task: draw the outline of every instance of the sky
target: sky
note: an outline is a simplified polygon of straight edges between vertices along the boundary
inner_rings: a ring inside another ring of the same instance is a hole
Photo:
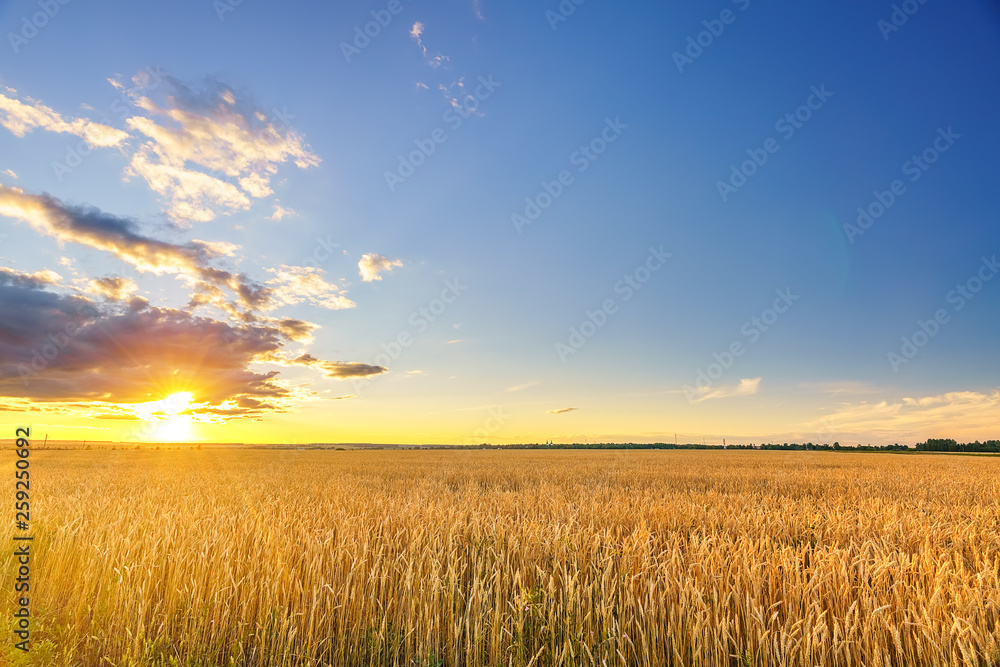
[[[766,442],[914,443],[934,436],[980,441],[1000,436],[1000,265],[997,92],[1000,75],[1000,9],[985,1],[613,3],[600,0],[390,0],[284,4],[234,0],[155,2],[0,1],[0,413],[10,428],[27,424],[54,439],[299,443]]]

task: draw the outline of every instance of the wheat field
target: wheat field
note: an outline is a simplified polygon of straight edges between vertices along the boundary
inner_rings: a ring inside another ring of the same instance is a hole
[[[332,451],[185,450],[37,451],[32,456],[32,514],[36,553],[32,573],[33,647],[27,655],[4,644],[3,660],[12,665],[132,666],[159,665],[408,665],[1000,665],[1000,510],[999,459],[985,457],[741,451]],[[5,615],[13,615],[13,561],[8,548],[4,563]]]

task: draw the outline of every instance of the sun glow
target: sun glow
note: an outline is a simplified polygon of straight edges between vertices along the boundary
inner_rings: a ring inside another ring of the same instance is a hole
[[[194,435],[192,427],[195,420],[191,414],[193,394],[187,391],[172,394],[161,400],[138,404],[132,406],[138,418],[144,421],[151,422],[147,440],[176,442],[190,440]]]

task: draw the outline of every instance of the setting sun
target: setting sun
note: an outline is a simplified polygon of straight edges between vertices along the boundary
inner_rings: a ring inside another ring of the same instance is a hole
[[[139,419],[146,422],[150,422],[148,430],[153,439],[171,442],[190,440],[193,436],[193,431],[192,427],[194,419],[191,413],[193,394],[187,391],[174,393],[161,400],[137,404],[133,406]]]

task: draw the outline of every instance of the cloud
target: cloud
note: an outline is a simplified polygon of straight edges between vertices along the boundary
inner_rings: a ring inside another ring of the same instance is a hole
[[[7,169],[2,172],[0,172],[1,173],[7,176],[13,180],[17,180],[19,178],[17,174],[12,170],[11,169]]]
[[[33,405],[47,411],[76,412],[107,418],[132,418],[146,405],[183,391],[192,393],[192,413],[210,419],[257,418],[268,412],[287,412],[295,402],[316,397],[312,392],[286,385],[278,377],[278,371],[259,372],[249,366],[282,358],[282,351],[304,323],[292,319],[263,324],[233,324],[175,309],[151,307],[143,298],[123,302],[98,301],[85,294],[54,292],[50,274],[35,275],[0,267],[0,311],[17,313],[18,317],[0,319],[0,398],[0,407]],[[305,354],[289,362],[317,367],[331,377],[355,377],[386,372],[385,368],[350,362],[330,362]],[[110,290],[122,295],[129,292],[128,280],[112,277],[94,280],[99,296]]]
[[[287,361],[288,364],[304,365],[321,370],[328,378],[343,379],[369,377],[389,372],[385,367],[355,362],[326,361],[318,359],[309,354],[304,354]]]
[[[570,412],[579,410],[579,408],[571,407],[569,408],[565,408],[550,410],[547,411],[547,414],[562,414]]]
[[[231,325],[177,310],[152,308],[140,300],[127,307],[110,308],[81,295],[58,294],[6,269],[0,269],[0,306],[5,312],[18,311],[17,318],[3,318],[0,328],[0,396],[27,398],[37,401],[98,401],[120,403],[141,403],[175,393],[170,388],[188,384],[201,400],[215,405],[243,395],[282,398],[288,393],[273,381],[273,374],[258,374],[245,369],[255,355],[279,349],[283,336],[275,329],[268,327],[245,327],[242,337],[230,342]]]
[[[381,280],[380,271],[391,271],[393,267],[399,267],[403,266],[402,260],[389,260],[385,256],[377,254],[364,254],[358,264],[359,271],[363,281],[369,282]]]
[[[109,276],[93,280],[90,284],[92,292],[114,301],[127,301],[138,288],[137,284],[131,279],[118,276]]]
[[[753,395],[758,393],[761,377],[751,379],[747,378],[741,379],[738,385],[732,386],[720,386],[713,388],[699,388],[700,395],[695,398],[693,402],[698,402],[706,400],[732,397]]]
[[[476,17],[480,20],[485,20],[482,11],[482,0],[472,0],[472,5],[473,11]]]
[[[229,213],[250,208],[251,200],[246,194],[234,185],[202,172],[187,169],[182,163],[176,164],[155,155],[151,145],[147,145],[134,154],[125,174],[129,177],[138,176],[144,179],[150,188],[166,199],[168,215],[176,222],[185,226],[192,222],[207,222],[213,220],[221,213]]]
[[[295,210],[287,209],[279,205],[275,205],[274,211],[272,215],[268,217],[269,220],[276,221],[280,221],[286,217],[296,216]]]
[[[805,382],[799,383],[800,387],[815,392],[834,395],[842,394],[859,395],[875,394],[880,393],[880,389],[868,383],[857,381],[826,381],[824,382]]]
[[[452,340],[446,341],[446,344],[455,344],[460,343],[465,341],[467,339],[454,339]]]
[[[320,160],[297,133],[282,122],[255,108],[223,84],[209,79],[202,90],[195,91],[172,77],[164,77],[168,93],[165,101],[157,102],[147,97],[139,97],[135,104],[149,115],[129,118],[125,124],[146,139],[135,152],[126,173],[127,177],[139,177],[164,198],[169,216],[180,224],[209,221],[222,214],[248,209],[252,199],[271,196],[270,180],[282,163],[291,162],[303,169],[319,165]],[[230,178],[225,180],[216,174]]]
[[[147,86],[141,83],[146,71],[132,79],[141,85],[127,91],[135,114],[125,120],[127,132],[81,118],[64,118],[54,110],[28,97],[22,100],[0,93],[0,123],[19,138],[36,129],[79,135],[92,147],[128,147],[131,157],[124,173],[126,179],[139,178],[163,198],[167,215],[180,226],[210,221],[220,215],[249,209],[254,200],[272,195],[271,180],[283,163],[290,162],[303,169],[319,165],[320,159],[297,132],[287,125],[287,114],[275,111],[272,115],[261,111],[224,84],[210,79],[197,91],[170,76],[158,76],[157,99],[145,96]],[[277,205],[271,219],[278,220],[294,213]],[[111,84],[120,90],[125,86],[109,78]],[[131,138],[138,140],[130,145],[125,143]],[[6,87],[6,91],[13,95],[17,92]]]
[[[834,411],[813,422],[805,424],[805,428],[823,428],[825,432],[871,434],[886,441],[924,440],[929,437],[949,437],[971,439],[995,437],[1000,430],[1000,388],[989,392],[959,391],[921,397],[904,397],[895,401],[843,403]]]
[[[198,303],[212,303],[227,311],[236,308],[222,299],[223,288],[232,292],[238,306],[252,310],[266,310],[277,305],[270,289],[253,282],[241,274],[236,274],[210,266],[213,260],[233,254],[237,246],[193,240],[183,244],[175,244],[154,239],[141,233],[136,221],[107,214],[95,208],[69,206],[50,196],[27,194],[22,189],[0,186],[0,215],[26,221],[36,230],[54,237],[61,242],[74,242],[111,253],[140,270],[158,275],[176,274],[194,287],[198,295]]]
[[[462,110],[463,116],[467,114],[482,117],[486,115],[479,109],[480,103],[476,96],[468,91],[464,83],[464,77],[460,77],[458,80],[447,86],[443,84],[439,84],[438,88],[442,93],[444,97],[453,108]]]
[[[283,265],[279,268],[265,269],[275,274],[276,278],[266,281],[271,290],[270,296],[273,300],[290,305],[306,302],[312,305],[332,310],[348,309],[356,307],[355,302],[348,298],[344,289],[326,282],[323,277],[324,270],[314,267],[304,267]]]
[[[56,272],[46,269],[31,273],[29,273],[10,268],[0,268],[0,276],[7,280],[16,282],[22,285],[39,287],[45,285],[58,285],[63,278]]]
[[[66,119],[50,108],[30,98],[25,98],[26,102],[0,94],[0,123],[16,136],[22,137],[36,128],[52,132],[73,134],[82,138],[90,147],[112,147],[121,145],[130,136],[126,132],[84,119]],[[17,93],[8,87],[8,92]]]
[[[449,57],[439,54],[429,55],[427,49],[422,40],[422,36],[425,30],[425,26],[422,22],[418,21],[413,24],[409,33],[411,37],[417,44],[420,48],[425,61],[430,66],[436,69],[440,67],[449,60]]]
[[[422,54],[426,56],[427,50],[425,46],[423,45],[421,37],[424,31],[424,24],[418,20],[413,25],[409,33],[414,40],[422,50]]]
[[[510,392],[514,392],[523,390],[532,387],[539,385],[542,381],[534,380],[536,381],[531,381],[521,384],[509,387],[504,391]]]

